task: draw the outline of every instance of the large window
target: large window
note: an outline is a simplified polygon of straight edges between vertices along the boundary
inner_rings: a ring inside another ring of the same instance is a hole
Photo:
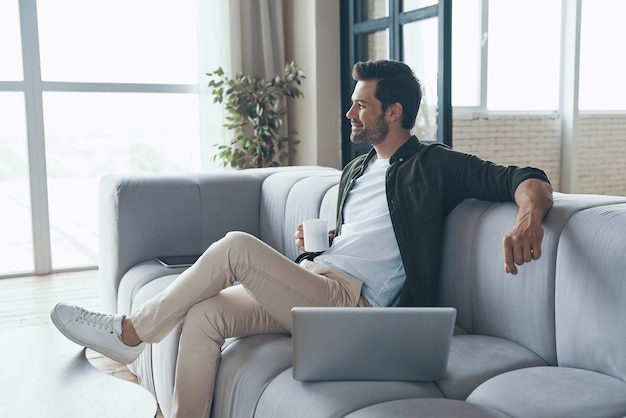
[[[506,0],[489,0],[489,19],[487,41],[488,48],[487,89],[487,105],[490,110],[554,110],[558,108],[559,100],[560,22],[560,8],[561,0],[528,0],[512,3]]]
[[[62,270],[97,266],[97,247],[98,182],[102,175],[120,173],[194,171],[201,167],[196,20],[196,0],[147,0],[92,2],[77,0],[38,1],[32,0],[3,0],[0,4],[0,164],[0,231],[0,275]]]
[[[452,91],[452,104],[457,108],[462,106],[478,110],[534,110],[556,110],[559,104],[560,16],[560,0],[530,0],[513,2],[506,0],[465,0],[461,2],[453,2]]]
[[[626,38],[626,28],[621,21],[626,12],[626,2],[619,0],[583,0],[581,9],[580,52],[580,75],[579,86],[561,86],[560,76],[562,0],[529,0],[521,1],[499,0],[464,0],[453,2],[452,57],[452,103],[456,110],[463,108],[473,111],[557,111],[559,107],[559,88],[579,88],[579,109],[584,110],[617,110],[626,109],[626,83],[620,82],[626,70],[626,62],[622,58],[619,40]]]
[[[626,26],[623,21],[626,14],[626,3],[622,0],[584,0],[582,4],[581,23],[580,56],[580,81],[579,106],[581,110],[604,111],[626,110],[626,83],[623,78],[626,73],[626,61],[623,57],[623,47],[622,42],[626,37]]]
[[[20,15],[17,1],[0,1],[0,85],[0,206],[1,210],[0,223],[0,273],[33,269],[33,251],[32,228],[30,209],[29,165],[28,160],[25,104],[22,80],[23,74],[20,34]]]
[[[0,92],[0,209],[0,260],[0,273],[33,269],[33,248],[30,203],[30,194],[26,137],[26,125],[24,107],[24,94],[15,92]]]

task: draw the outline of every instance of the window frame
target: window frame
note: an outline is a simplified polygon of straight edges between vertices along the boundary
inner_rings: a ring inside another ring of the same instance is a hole
[[[389,10],[388,16],[359,22],[355,22],[357,0],[341,0],[341,21],[343,22],[341,32],[342,58],[341,64],[342,92],[342,104],[344,109],[350,108],[351,96],[355,84],[351,74],[353,64],[361,58],[357,56],[356,46],[356,40],[358,36],[369,34],[383,30],[389,30],[389,59],[402,60],[403,43],[402,34],[403,25],[431,18],[438,18],[439,37],[438,44],[438,72],[437,89],[438,103],[437,126],[437,140],[424,142],[438,142],[452,146],[452,115],[451,92],[451,62],[452,0],[439,0],[436,4],[408,11],[402,11],[402,0],[388,0]],[[353,145],[350,140],[350,123],[345,118],[342,124],[342,138],[341,142],[342,162],[344,166],[357,155],[367,151],[370,147],[363,144]]]
[[[26,143],[28,151],[28,170],[30,190],[33,249],[33,271],[5,274],[0,272],[0,277],[18,276],[28,274],[47,274],[53,272],[81,270],[98,266],[82,266],[74,268],[53,268],[48,193],[48,184],[45,146],[46,142],[44,126],[43,107],[43,94],[49,92],[129,93],[171,93],[200,95],[198,84],[161,84],[49,81],[42,80],[39,42],[37,7],[37,0],[18,0],[23,71],[23,81],[0,81],[0,92],[18,92],[24,95],[26,126]]]
[[[488,68],[489,44],[489,0],[478,0],[480,9],[479,38],[481,41],[479,48],[479,79],[477,80],[478,86],[478,104],[474,106],[459,106],[453,105],[453,111],[461,113],[475,113],[484,114],[488,112],[487,103]]]

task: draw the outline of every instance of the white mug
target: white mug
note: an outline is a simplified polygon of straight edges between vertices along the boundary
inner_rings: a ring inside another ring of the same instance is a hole
[[[327,250],[329,247],[328,224],[327,219],[309,219],[304,221],[303,222],[304,246],[306,252],[321,252]]]

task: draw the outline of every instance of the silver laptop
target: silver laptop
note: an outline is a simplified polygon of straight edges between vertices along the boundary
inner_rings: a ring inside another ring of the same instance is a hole
[[[338,380],[374,380],[429,381],[442,379],[445,374],[456,317],[456,309],[449,307],[431,308],[321,308],[297,307],[292,309],[293,329],[293,378],[303,381]]]

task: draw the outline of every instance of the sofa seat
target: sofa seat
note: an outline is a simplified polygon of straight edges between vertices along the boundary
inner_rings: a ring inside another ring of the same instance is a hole
[[[518,368],[546,365],[545,361],[531,351],[516,343],[500,338],[476,335],[455,335],[452,344],[448,370],[444,379],[433,384],[428,382],[359,382],[363,388],[353,387],[354,382],[324,382],[304,383],[293,380],[291,365],[292,348],[290,335],[269,334],[237,339],[228,347],[223,350],[217,382],[213,411],[215,416],[255,416],[259,417],[282,416],[289,411],[305,417],[307,408],[313,408],[320,416],[339,417],[352,407],[366,405],[373,399],[384,399],[392,393],[395,400],[397,387],[402,388],[402,393],[414,398],[431,397],[443,397],[463,400],[479,385],[493,376]],[[347,405],[345,399],[334,405],[324,401],[334,391],[338,393],[347,392],[342,396],[352,401]],[[264,406],[262,393],[268,400]],[[280,394],[281,402],[274,404]],[[289,399],[297,400],[293,405]],[[375,396],[368,391],[374,390]]]
[[[223,349],[215,389],[213,411],[213,416],[234,417],[250,417],[254,416],[258,400],[270,382],[283,372],[291,367],[292,351],[290,334],[263,334],[236,339]]]
[[[545,361],[535,353],[519,344],[503,338],[480,335],[469,334],[465,335],[454,335],[452,343],[448,363],[448,367],[444,379],[436,382],[440,390],[444,393],[445,397],[459,400],[463,400],[478,386],[492,377],[509,371],[527,367],[548,365]]]
[[[258,402],[255,418],[297,417],[301,418],[343,417],[362,408],[382,402],[399,399],[416,398],[443,398],[443,394],[433,382],[365,381],[338,381],[304,382],[294,380],[292,376],[292,369],[289,368],[277,376],[266,388]],[[222,415],[223,410],[213,416],[241,416],[239,415]]]
[[[525,418],[569,418],[574,417],[597,418],[622,417],[626,416],[626,382],[608,375],[588,370],[565,367],[534,367],[509,372],[495,377],[480,386],[468,397],[467,402],[495,409],[514,417]]]
[[[433,398],[435,399],[427,398],[423,399],[409,399],[390,401],[367,407],[346,416],[346,418],[378,418],[401,417],[430,418],[510,418],[510,416],[493,409],[456,400]]]
[[[300,382],[293,379],[291,365],[291,338],[287,335],[269,334],[239,339],[223,351],[218,377],[213,412],[213,416],[251,416],[260,417],[293,416],[304,417],[308,416],[341,417],[348,413],[373,404],[401,398],[451,398],[463,400],[479,385],[493,376],[519,368],[546,365],[545,361],[531,351],[516,343],[500,338],[475,335],[455,335],[452,342],[448,371],[444,379],[435,383],[427,382]],[[330,398],[337,402],[329,402]]]

